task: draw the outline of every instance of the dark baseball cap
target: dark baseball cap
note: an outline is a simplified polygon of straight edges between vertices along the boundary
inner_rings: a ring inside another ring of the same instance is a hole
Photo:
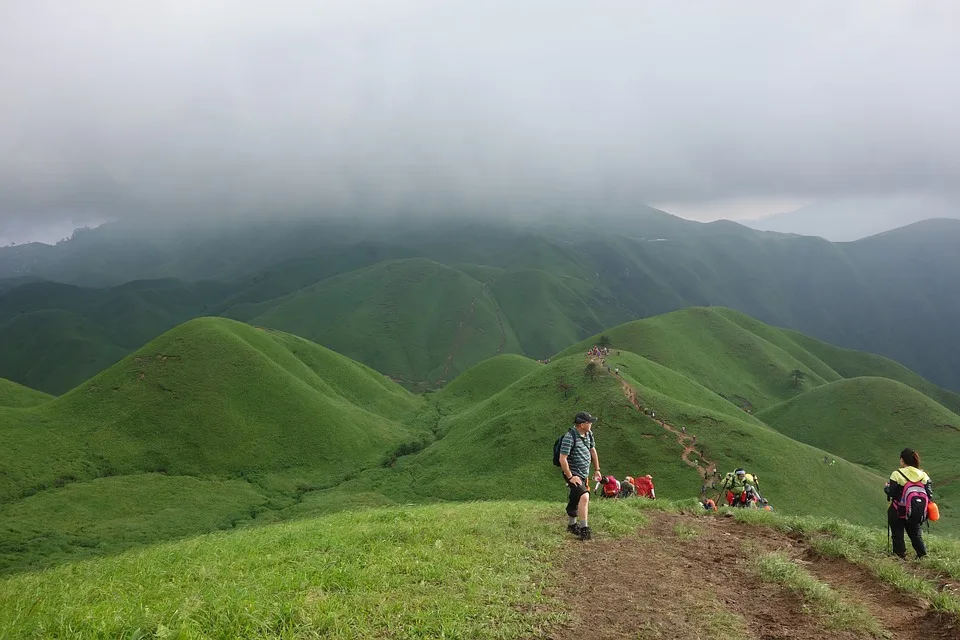
[[[596,422],[596,418],[587,412],[580,412],[576,414],[574,420],[575,424],[588,423],[592,423]]]

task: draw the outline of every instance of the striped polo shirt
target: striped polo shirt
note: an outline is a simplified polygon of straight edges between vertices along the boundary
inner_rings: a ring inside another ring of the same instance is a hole
[[[589,476],[589,469],[591,461],[590,450],[595,447],[595,441],[592,431],[587,433],[586,436],[582,436],[574,429],[567,431],[561,442],[560,449],[560,453],[568,456],[568,462],[571,473],[585,479]]]

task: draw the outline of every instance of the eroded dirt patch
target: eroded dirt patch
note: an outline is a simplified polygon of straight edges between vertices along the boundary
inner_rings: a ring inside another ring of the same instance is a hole
[[[917,598],[897,592],[868,571],[844,561],[821,557],[804,542],[771,529],[738,523],[732,518],[650,513],[651,522],[636,535],[618,540],[595,539],[584,543],[571,539],[564,549],[558,585],[546,589],[548,595],[566,603],[572,620],[547,629],[547,638],[645,639],[676,638],[734,640],[738,638],[816,640],[827,638],[854,639],[874,637],[864,630],[831,630],[802,597],[784,587],[761,581],[752,565],[757,555],[780,550],[850,601],[866,608],[893,638],[960,638],[960,632],[951,616],[941,616]]]

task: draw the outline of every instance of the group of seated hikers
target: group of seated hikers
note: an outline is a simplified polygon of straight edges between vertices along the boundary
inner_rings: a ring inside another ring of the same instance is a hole
[[[635,477],[627,476],[622,483],[611,475],[604,476],[598,484],[596,490],[602,489],[599,497],[611,498],[645,497],[651,499],[656,499],[655,490],[651,475],[647,475]]]

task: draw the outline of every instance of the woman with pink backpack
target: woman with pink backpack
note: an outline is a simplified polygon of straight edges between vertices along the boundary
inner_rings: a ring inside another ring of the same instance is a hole
[[[920,467],[920,457],[918,453],[906,447],[900,454],[899,468],[894,471],[885,485],[884,490],[890,503],[887,513],[888,519],[888,534],[892,534],[892,543],[893,553],[901,558],[905,558],[906,552],[904,533],[909,537],[918,560],[927,554],[921,531],[921,525],[928,517],[928,511],[932,503],[932,490],[930,477]]]

